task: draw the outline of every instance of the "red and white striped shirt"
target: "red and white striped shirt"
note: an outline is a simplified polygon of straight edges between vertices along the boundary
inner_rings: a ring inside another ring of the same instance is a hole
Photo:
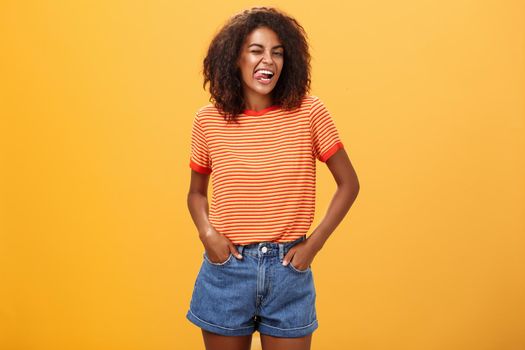
[[[211,174],[212,196],[209,217],[211,225],[235,244],[246,244],[265,241],[271,241],[280,243],[292,241],[306,234],[313,222],[315,207],[316,158],[324,162],[343,146],[331,115],[318,97],[307,95],[303,99],[300,107],[290,111],[283,110],[277,104],[258,111],[246,110],[238,116],[240,124],[228,123],[213,105],[209,104],[199,109],[194,118],[191,137],[190,168],[200,173]]]

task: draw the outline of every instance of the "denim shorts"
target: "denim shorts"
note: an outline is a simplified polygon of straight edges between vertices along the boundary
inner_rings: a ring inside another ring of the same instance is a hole
[[[238,259],[231,253],[226,261],[219,263],[212,263],[204,250],[202,263],[196,279],[189,308],[185,317],[194,324],[205,330],[222,335],[233,336],[251,335],[254,331],[277,337],[302,337],[311,333],[318,328],[315,304],[316,295],[311,265],[305,270],[298,270],[289,262],[287,266],[282,265],[283,258],[291,247],[306,239],[305,235],[294,241],[281,243],[273,242],[259,242],[246,245],[234,245],[244,258]]]

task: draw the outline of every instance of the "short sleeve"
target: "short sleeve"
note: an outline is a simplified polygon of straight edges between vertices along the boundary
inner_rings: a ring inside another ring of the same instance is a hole
[[[189,164],[190,168],[200,173],[206,174],[210,174],[212,172],[208,146],[205,136],[203,127],[199,118],[199,113],[197,112],[194,117],[191,134],[191,147],[190,160]]]
[[[329,112],[321,100],[317,97],[313,95],[313,100],[310,109],[310,126],[313,149],[313,153],[317,159],[318,159],[322,162],[326,162],[337,150],[344,148],[342,141],[340,139],[338,131],[334,122]]]

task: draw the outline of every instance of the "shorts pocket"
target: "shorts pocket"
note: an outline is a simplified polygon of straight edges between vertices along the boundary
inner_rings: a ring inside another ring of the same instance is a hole
[[[311,268],[311,265],[310,265],[304,270],[300,270],[293,266],[292,262],[290,262],[289,261],[288,266],[290,266],[290,268],[299,273],[304,273],[308,272]]]
[[[211,261],[208,256],[206,250],[203,255],[204,258],[206,262],[212,265],[219,266],[225,265],[230,262],[232,257],[233,257],[233,255],[230,251],[228,258],[223,262],[220,262],[216,263]]]

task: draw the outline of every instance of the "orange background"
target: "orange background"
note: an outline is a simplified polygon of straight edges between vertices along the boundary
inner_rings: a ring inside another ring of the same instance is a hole
[[[191,121],[197,109],[208,102],[208,93],[202,89],[201,63],[210,39],[230,15],[253,5],[275,5],[298,19],[308,32],[312,50],[313,86],[311,93],[320,97],[331,112],[360,180],[361,191],[354,205],[313,262],[319,327],[314,334],[312,349],[407,350],[525,350],[525,4],[521,1],[413,1],[325,2],[176,1],[3,1],[0,5],[0,205],[0,348],[6,350],[81,349],[203,349],[200,330],[184,318],[204,250],[187,209]],[[318,162],[317,212],[310,234],[323,216],[337,186],[325,165]]]

